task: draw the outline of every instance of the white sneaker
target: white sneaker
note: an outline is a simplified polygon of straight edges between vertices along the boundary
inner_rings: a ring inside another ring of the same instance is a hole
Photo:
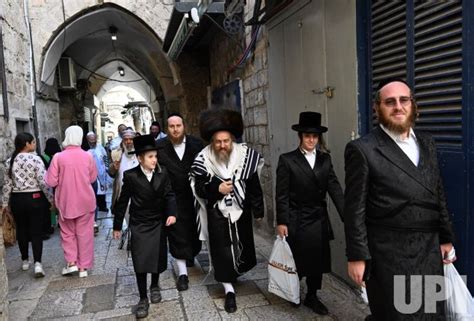
[[[86,270],[82,271],[79,271],[79,278],[83,278],[88,276],[88,271]]]
[[[75,265],[71,265],[73,266],[67,266],[62,269],[62,275],[69,275],[75,272],[78,272],[78,267]]]
[[[41,278],[45,276],[44,269],[43,271],[42,264],[39,262],[35,262],[34,267],[34,273],[36,278]]]
[[[29,266],[30,264],[28,260],[24,260],[22,263],[22,269],[23,271],[27,271],[29,268]]]

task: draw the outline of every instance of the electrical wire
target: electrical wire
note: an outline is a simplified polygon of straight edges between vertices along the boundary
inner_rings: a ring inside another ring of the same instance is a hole
[[[249,44],[238,61],[238,62],[228,69],[228,74],[232,73],[235,69],[244,63],[250,55],[251,52],[254,44],[255,44],[261,27],[262,26],[258,25],[253,34],[251,38],[251,40]]]

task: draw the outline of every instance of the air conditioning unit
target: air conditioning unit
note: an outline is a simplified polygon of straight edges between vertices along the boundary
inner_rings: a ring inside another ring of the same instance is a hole
[[[61,57],[58,66],[58,85],[59,89],[76,89],[76,78],[73,59],[69,57]]]

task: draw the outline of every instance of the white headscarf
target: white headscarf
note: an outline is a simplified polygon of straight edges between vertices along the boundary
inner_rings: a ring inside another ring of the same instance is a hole
[[[65,138],[63,142],[62,143],[63,147],[72,146],[70,145],[77,146],[82,146],[83,132],[82,128],[76,125],[74,125],[69,127],[65,130]]]

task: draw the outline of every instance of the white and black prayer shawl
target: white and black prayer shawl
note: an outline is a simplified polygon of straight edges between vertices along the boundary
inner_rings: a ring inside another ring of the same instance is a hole
[[[237,244],[237,248],[240,250],[234,251],[234,246],[232,246],[234,269],[238,272],[239,259],[241,251],[241,244],[239,238],[236,222],[240,217],[243,211],[245,198],[246,186],[246,180],[256,173],[260,176],[261,170],[264,164],[264,159],[260,154],[245,144],[233,143],[233,148],[230,156],[228,165],[226,167],[217,161],[211,145],[206,146],[196,157],[190,171],[190,181],[192,190],[196,200],[195,204],[197,213],[197,222],[199,237],[201,241],[208,241],[208,226],[206,205],[207,201],[201,198],[196,194],[195,187],[195,180],[197,176],[209,183],[215,177],[222,181],[231,180],[233,184],[233,191],[222,199],[211,205],[215,208],[218,208],[221,214],[228,219],[229,225],[229,233],[232,244]],[[237,240],[233,240],[232,225],[235,225]]]

